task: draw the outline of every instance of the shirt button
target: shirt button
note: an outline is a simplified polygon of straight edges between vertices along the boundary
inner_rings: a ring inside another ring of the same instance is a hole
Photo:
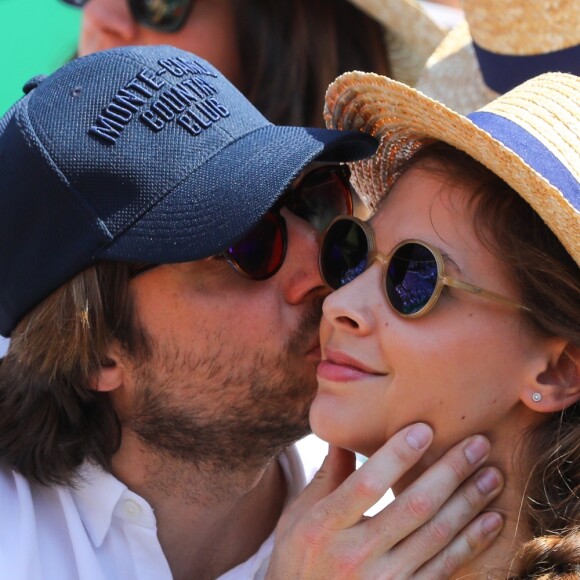
[[[123,504],[123,508],[126,515],[133,518],[138,517],[141,513],[141,509],[140,505],[136,502],[132,500],[125,500]]]

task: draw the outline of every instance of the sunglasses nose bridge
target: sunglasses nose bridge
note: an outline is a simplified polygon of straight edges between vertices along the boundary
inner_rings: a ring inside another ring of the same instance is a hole
[[[390,258],[382,253],[375,251],[369,253],[369,258],[368,262],[370,267],[375,261],[379,262],[383,269],[386,269],[388,266]]]

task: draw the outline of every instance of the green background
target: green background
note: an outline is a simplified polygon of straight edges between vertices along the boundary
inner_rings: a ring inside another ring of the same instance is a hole
[[[49,74],[70,59],[75,51],[80,22],[80,11],[57,0],[0,0],[0,116],[23,94],[22,87],[26,81],[38,74]]]

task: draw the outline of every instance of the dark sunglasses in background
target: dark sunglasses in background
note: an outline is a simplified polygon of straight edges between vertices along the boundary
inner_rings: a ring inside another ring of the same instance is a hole
[[[136,22],[155,30],[162,32],[176,32],[184,25],[191,10],[194,0],[127,0],[132,16]],[[61,0],[66,4],[77,7],[83,7],[89,0]]]
[[[510,306],[529,311],[528,308],[503,296],[474,285],[452,278],[446,274],[444,261],[440,251],[427,243],[417,240],[407,240],[400,243],[386,256],[377,251],[374,233],[369,224],[363,222],[354,217],[337,217],[325,232],[321,245],[319,260],[319,265],[322,278],[329,287],[335,290],[347,284],[368,269],[376,260],[381,263],[383,271],[383,282],[382,287],[388,303],[395,312],[401,316],[411,318],[423,316],[434,307],[444,286],[450,286]]]

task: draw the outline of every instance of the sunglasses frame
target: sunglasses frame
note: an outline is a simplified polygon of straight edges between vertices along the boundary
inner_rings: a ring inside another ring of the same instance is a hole
[[[194,4],[196,0],[187,0],[185,11],[175,22],[163,25],[150,22],[139,11],[139,0],[127,0],[132,16],[136,22],[153,30],[161,32],[173,33],[179,31],[184,25],[188,18]]]
[[[187,5],[185,10],[181,17],[175,22],[166,25],[153,23],[151,22],[140,13],[138,4],[139,0],[126,0],[133,19],[140,24],[156,31],[170,33],[178,32],[183,26],[187,20],[194,4],[196,0],[187,0]],[[89,0],[60,0],[66,4],[78,8],[82,8],[87,4]]]
[[[351,173],[348,164],[332,164],[315,168],[307,172],[297,184],[287,189],[272,208],[262,216],[258,222],[238,243],[244,240],[262,220],[271,215],[277,222],[281,230],[283,246],[282,253],[279,262],[272,271],[262,276],[257,277],[246,272],[228,253],[227,249],[222,252],[221,255],[235,271],[242,277],[256,281],[263,281],[275,275],[281,268],[285,260],[288,244],[288,234],[286,222],[280,213],[283,208],[287,207],[294,215],[298,215],[288,205],[288,199],[298,195],[305,181],[317,173],[325,171],[332,173],[338,173],[345,186],[345,191],[349,193],[348,198],[344,197],[351,215],[354,210],[354,193],[349,180]],[[325,228],[321,233],[329,228]],[[334,217],[332,224],[336,219]]]
[[[281,231],[282,239],[282,253],[279,261],[272,271],[260,276],[251,275],[247,272],[237,263],[233,257],[229,255],[227,249],[222,252],[221,255],[227,261],[229,266],[239,275],[247,279],[255,281],[263,281],[275,275],[280,269],[284,263],[287,251],[288,241],[287,228],[286,223],[280,212],[281,206],[277,211],[274,207],[264,214],[255,227],[257,227],[267,216],[271,216],[277,223]],[[249,233],[253,232],[252,228]],[[243,241],[245,237],[241,241]]]
[[[332,227],[338,222],[347,221],[353,222],[361,228],[365,236],[367,247],[367,263],[364,271],[367,271],[377,260],[381,265],[383,282],[382,287],[383,293],[390,308],[398,315],[404,318],[418,318],[427,314],[436,304],[445,285],[491,300],[495,302],[529,312],[531,309],[511,299],[497,293],[457,279],[446,274],[445,263],[441,252],[435,247],[426,242],[415,239],[408,239],[397,244],[387,256],[377,250],[374,231],[369,224],[353,216],[339,216],[329,225],[323,236],[319,256],[319,268],[321,276],[326,285],[334,290],[338,290],[329,284],[324,274],[322,249],[328,234]],[[392,303],[387,292],[387,285],[388,267],[392,258],[400,248],[410,243],[419,245],[425,248],[434,256],[437,267],[437,281],[432,294],[427,303],[416,312],[409,314],[401,313]]]

